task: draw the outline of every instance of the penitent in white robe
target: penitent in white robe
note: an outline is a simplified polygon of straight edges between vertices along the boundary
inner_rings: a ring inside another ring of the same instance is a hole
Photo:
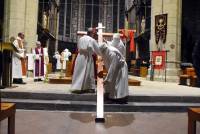
[[[96,41],[94,39],[87,35],[83,35],[85,36],[81,37],[79,41],[77,46],[78,48],[79,53],[78,54],[75,62],[74,71],[72,78],[72,89],[80,90],[91,89],[96,89],[95,80],[94,67],[94,63],[92,55],[95,53],[98,54],[100,54],[98,45]]]
[[[115,37],[111,43],[111,47],[112,46],[118,49],[121,54],[125,57],[126,57],[126,49],[123,42],[122,43],[121,38],[119,41],[115,40]]]
[[[17,79],[22,78],[22,66],[20,58],[23,58],[24,49],[21,49],[19,45],[18,40],[21,40],[21,38],[17,37],[17,38],[13,43],[13,44],[16,48],[18,51],[19,52],[13,52],[12,63],[12,77]]]
[[[123,56],[122,55],[116,48],[109,45],[106,45],[104,44],[100,46],[100,48],[102,55],[103,60],[106,68],[108,72],[106,77],[104,81],[105,82],[104,89],[105,87],[105,92],[109,93],[109,97],[113,99],[117,99],[126,97],[129,93],[128,92],[128,71],[126,62]]]

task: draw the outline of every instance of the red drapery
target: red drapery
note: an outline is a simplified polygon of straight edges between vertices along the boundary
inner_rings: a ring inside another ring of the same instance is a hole
[[[134,32],[132,31],[129,32],[130,40],[130,52],[135,52],[135,48],[134,37]]]

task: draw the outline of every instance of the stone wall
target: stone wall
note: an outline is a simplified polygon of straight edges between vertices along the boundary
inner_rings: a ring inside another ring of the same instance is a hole
[[[150,50],[152,51],[156,51],[157,49],[157,47],[155,41],[155,16],[163,13],[164,14],[168,14],[168,23],[166,43],[164,45],[163,50],[169,50],[167,57],[168,62],[167,65],[167,81],[176,81],[178,80],[179,70],[179,66],[181,55],[180,57],[181,51],[181,8],[182,0],[163,0],[163,6],[162,4],[162,0],[152,0],[151,25],[151,31]],[[164,72],[160,72],[162,73],[156,71],[155,74],[155,79],[159,80],[163,80],[163,78]],[[162,10],[163,8],[163,12]]]
[[[78,23],[79,21],[78,26],[78,30],[83,31],[85,30],[85,20],[84,22],[85,14],[85,7],[84,9],[85,0],[79,0],[79,10],[78,10],[79,12],[78,16],[79,15],[78,19],[79,17]]]
[[[37,29],[37,23],[38,5],[38,0],[5,0],[5,4],[4,21],[4,32],[3,36],[4,36],[3,40],[5,41],[9,41],[9,38],[13,36],[16,37],[19,32],[24,32],[25,36],[26,46],[27,49],[30,53],[31,48],[34,47],[35,47],[35,42],[37,38],[37,33],[36,35]]]
[[[76,42],[77,38],[78,24],[79,23],[78,18],[79,9],[79,5],[77,0],[72,0],[72,4],[73,2],[72,7],[72,13],[71,20],[72,18],[71,23],[71,36],[70,34],[71,38],[70,36],[71,42]]]

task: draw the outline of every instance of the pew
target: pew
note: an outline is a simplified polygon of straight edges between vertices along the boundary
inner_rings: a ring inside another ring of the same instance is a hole
[[[8,134],[15,134],[15,121],[16,105],[13,103],[0,103],[1,104],[0,117],[0,121],[1,121],[8,118],[8,128],[7,128],[8,130]]]
[[[196,134],[196,122],[199,121],[200,121],[200,108],[189,108],[188,111],[188,134]]]

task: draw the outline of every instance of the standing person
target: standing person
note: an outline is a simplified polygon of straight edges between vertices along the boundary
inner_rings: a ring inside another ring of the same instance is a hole
[[[72,78],[72,89],[74,90],[78,90],[81,92],[90,92],[94,93],[96,88],[95,79],[94,65],[94,61],[92,56],[94,53],[99,54],[100,54],[98,44],[94,38],[93,40],[93,34],[94,36],[93,29],[91,28],[89,28],[87,34],[88,35],[85,35],[80,38],[77,46],[78,50],[78,54],[76,58],[74,66],[74,70]]]
[[[106,77],[104,80],[104,85],[105,93],[108,94],[109,99],[117,103],[125,103],[127,102],[128,92],[128,72],[127,65],[125,59],[119,51],[115,47],[111,46],[108,44],[102,44],[100,47],[101,52],[103,61],[108,72]]]
[[[121,54],[125,57],[126,57],[126,49],[124,45],[124,44],[120,38],[120,34],[119,33],[115,33],[113,36],[113,41],[112,39],[111,46],[112,46],[118,49]]]
[[[27,83],[23,82],[22,75],[22,65],[21,60],[24,60],[25,59],[24,54],[25,49],[23,49],[22,44],[23,46],[22,42],[23,44],[24,34],[22,33],[18,33],[18,37],[14,40],[13,45],[16,47],[17,51],[15,52],[13,52],[12,69],[13,74],[12,72],[13,82],[15,84],[25,84]]]
[[[200,42],[198,41],[197,41],[194,47],[192,55],[193,61],[193,65],[195,69],[197,77],[197,82],[196,86],[199,87],[200,87]]]
[[[44,80],[44,50],[41,46],[41,45],[40,41],[37,41],[36,44],[36,48],[34,49],[33,50],[34,68],[34,72],[33,70],[34,74],[34,79],[35,83],[37,81],[42,81],[43,78]]]

